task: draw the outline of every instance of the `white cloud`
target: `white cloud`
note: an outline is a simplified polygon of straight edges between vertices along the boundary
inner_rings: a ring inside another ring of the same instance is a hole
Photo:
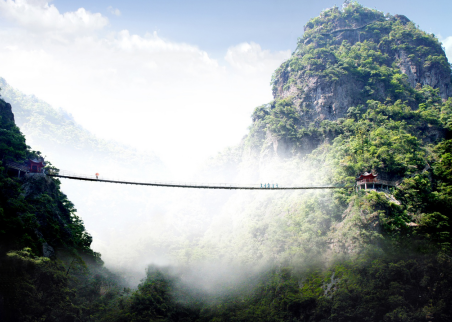
[[[120,16],[121,15],[121,11],[119,9],[115,8],[114,8],[111,6],[110,5],[107,9],[109,13],[110,13],[116,16]]]
[[[273,72],[282,62],[290,57],[290,51],[271,52],[268,50],[263,50],[259,44],[252,42],[248,43],[243,43],[229,48],[226,54],[225,59],[232,67],[238,71],[247,73],[264,72]]]
[[[35,32],[46,31],[51,31],[59,33],[78,33],[101,29],[109,23],[107,18],[98,13],[91,13],[83,8],[73,12],[68,12],[61,14],[58,9],[47,1],[41,0],[0,0],[0,15],[8,19],[13,21],[27,30]]]
[[[443,46],[445,47],[446,55],[448,59],[449,63],[452,63],[452,36],[450,36],[442,40]]]
[[[162,158],[175,167],[175,171],[186,172],[198,162],[229,145],[237,144],[246,132],[251,120],[250,115],[255,107],[271,100],[270,78],[273,71],[290,53],[265,51],[256,43],[242,44],[228,48],[225,58],[229,65],[224,66],[195,45],[162,39],[156,32],[142,35],[132,34],[127,29],[119,32],[101,33],[96,32],[109,21],[98,13],[92,14],[82,8],[75,12],[60,13],[57,8],[46,1],[0,0],[0,9],[5,17],[14,21],[0,32],[0,75],[17,88],[46,100],[54,106],[64,108],[73,114],[76,120],[96,134],[130,144],[144,150],[153,150]],[[35,32],[33,25],[38,26],[47,32]]]

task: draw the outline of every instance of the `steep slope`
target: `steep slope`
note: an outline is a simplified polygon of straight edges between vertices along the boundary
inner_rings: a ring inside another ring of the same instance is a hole
[[[217,246],[251,261],[266,258],[294,260],[300,254],[331,257],[330,251],[342,253],[359,253],[370,244],[377,243],[392,235],[419,234],[447,246],[451,219],[449,213],[451,205],[447,196],[450,179],[442,170],[448,162],[448,149],[451,132],[452,100],[449,96],[451,71],[444,52],[436,38],[417,29],[412,22],[402,16],[385,16],[380,12],[350,3],[342,12],[332,7],[307,24],[305,33],[292,57],[275,72],[275,100],[256,109],[252,116],[253,122],[248,135],[229,159],[235,166],[237,178],[248,177],[264,182],[305,185],[314,182],[346,185],[344,189],[335,192],[301,193],[279,193],[275,196],[250,196],[245,200],[254,206],[240,208],[231,200],[216,225],[203,240],[205,249],[214,240],[229,240]],[[366,171],[373,171],[380,179],[398,183],[398,188],[391,191],[360,195],[354,193],[355,177]],[[397,58],[404,49],[423,63],[416,79],[421,82],[413,86]],[[340,105],[329,114],[325,114],[321,97],[327,97]],[[235,223],[227,218],[233,210],[232,205],[237,209],[245,209]],[[435,225],[441,228],[436,237],[426,232]],[[351,92],[337,93],[337,88],[350,85]],[[429,75],[438,75],[433,83]],[[321,57],[329,57],[330,61],[321,61]],[[320,95],[313,101],[314,92]]]
[[[100,255],[91,249],[92,236],[85,230],[83,222],[77,215],[73,205],[61,191],[59,180],[50,178],[41,173],[32,173],[20,176],[7,167],[8,162],[25,160],[38,157],[38,153],[29,149],[22,134],[14,122],[14,116],[11,109],[11,105],[0,99],[0,321],[13,321],[41,320],[50,321],[72,321],[84,319],[93,314],[92,310],[100,301],[101,288],[108,284],[113,289],[117,279],[102,266]]]
[[[171,180],[171,174],[160,159],[155,154],[139,151],[129,146],[101,139],[81,126],[63,109],[57,109],[33,95],[27,95],[9,85],[4,79],[0,78],[1,96],[13,106],[16,122],[27,139],[27,144],[33,150],[42,152],[42,156],[63,171],[92,175],[97,172],[104,177],[141,181],[152,180]],[[82,182],[64,179],[60,181],[62,191],[69,196],[75,207],[83,216],[84,223],[91,234],[96,237],[92,246],[99,252],[103,252],[106,263],[118,266],[135,266],[138,258],[129,261],[130,251],[123,241],[133,234],[139,221],[145,227],[154,215],[171,202],[165,202],[164,190],[152,191],[152,198],[149,198],[149,189],[141,189],[137,187]],[[145,222],[142,217],[143,213],[147,214]],[[122,230],[123,234],[118,235],[117,230]],[[141,250],[141,257],[147,250]]]

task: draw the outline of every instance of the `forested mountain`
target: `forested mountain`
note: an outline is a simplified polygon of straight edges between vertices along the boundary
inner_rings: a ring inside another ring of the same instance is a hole
[[[13,304],[7,313],[21,321],[38,317],[45,320],[158,321],[450,321],[452,317],[452,245],[452,106],[451,69],[440,43],[435,37],[422,31],[405,16],[385,14],[351,2],[341,10],[335,6],[309,21],[292,57],[278,68],[273,76],[274,100],[255,109],[249,133],[238,146],[226,150],[208,163],[200,176],[215,178],[223,176],[231,181],[307,185],[314,183],[342,185],[334,191],[301,192],[279,191],[236,193],[214,198],[212,194],[190,196],[190,203],[179,197],[180,204],[165,223],[156,223],[155,241],[140,247],[156,247],[178,260],[169,267],[149,266],[145,278],[134,292],[124,292],[107,272],[88,284],[94,304],[88,304],[85,289],[71,283],[71,278],[82,280],[81,275],[66,274],[60,286],[43,291],[42,265],[53,265],[49,279],[73,266],[63,257],[42,258],[44,243],[53,238],[54,245],[74,257],[98,262],[98,256],[89,249],[89,238],[64,195],[58,192],[58,181],[41,178],[52,187],[36,195],[28,193],[27,187],[34,180],[13,178],[2,171],[1,221],[10,228],[1,231],[5,269],[20,267],[18,275],[1,286],[3,309],[8,301]],[[29,154],[22,136],[2,107],[3,119],[0,146],[1,160],[22,158]],[[369,172],[392,184],[389,188],[356,190],[356,176]],[[69,294],[58,309],[39,310],[44,303],[40,299],[63,291]],[[65,238],[58,223],[45,233],[44,212],[51,218],[58,216],[74,233]],[[37,314],[17,310],[19,297],[25,298]],[[22,282],[39,290],[39,297],[20,292]],[[201,204],[214,203],[211,213]],[[53,201],[40,202],[46,195]]]
[[[407,108],[414,110],[427,107],[426,97],[432,96],[437,102],[429,101],[430,105],[449,98],[452,94],[450,67],[440,43],[435,37],[420,30],[403,15],[385,16],[380,12],[350,5],[340,12],[337,7],[326,11],[306,24],[304,36],[299,39],[296,49],[291,58],[284,63],[276,70],[272,80],[275,101],[256,110],[253,115],[253,128],[248,143],[252,146],[272,145],[275,154],[296,154],[302,149],[311,150],[324,141],[325,135],[332,139],[340,133],[335,133],[340,122],[350,118],[351,113],[363,115],[374,104],[390,106],[401,103]],[[423,123],[412,129],[416,136],[425,140],[427,136],[433,140],[445,136],[436,125],[428,127]]]

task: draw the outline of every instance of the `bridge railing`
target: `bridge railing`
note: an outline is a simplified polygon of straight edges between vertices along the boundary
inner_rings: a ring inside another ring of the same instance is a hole
[[[396,186],[396,182],[392,181],[383,180],[377,179],[373,179],[371,180],[361,180],[356,182],[356,183],[358,186],[368,184],[378,184],[390,186]]]
[[[188,186],[195,186],[204,187],[208,186],[235,187],[260,187],[260,184],[226,183],[214,183],[192,182],[180,182],[170,181],[148,180],[139,180],[141,181],[133,180],[125,180],[122,178],[116,178],[100,176],[84,174],[77,173],[61,170],[46,169],[46,174],[52,176],[59,176],[84,179],[94,180],[92,181],[98,180],[102,181],[103,180],[120,182],[141,183],[168,185],[181,186],[179,185]]]
[[[150,185],[154,185],[171,187],[172,186],[176,187],[211,188],[218,189],[216,188],[250,189],[248,188],[256,189],[276,189],[280,188],[285,189],[301,189],[342,188],[339,186],[326,185],[311,183],[305,184],[301,187],[295,187],[281,186],[277,184],[269,183],[247,184],[243,183],[214,183],[192,182],[156,181],[158,180],[148,181],[142,180],[138,181],[134,180],[130,180],[100,176],[83,174],[60,170],[52,169],[46,169],[46,174],[50,176],[61,177],[72,179],[106,182],[127,184]]]

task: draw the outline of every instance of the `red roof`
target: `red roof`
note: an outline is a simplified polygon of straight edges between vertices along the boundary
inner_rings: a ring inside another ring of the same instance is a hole
[[[39,158],[41,159],[30,159],[26,161],[21,162],[17,162],[9,161],[5,163],[7,167],[26,172],[41,172],[43,167],[45,167],[45,163],[43,158]]]
[[[36,165],[38,165],[42,167],[46,166],[45,165],[43,162],[43,161],[35,159],[33,160],[29,159],[28,161],[31,166],[31,164]]]
[[[29,169],[30,171],[35,173],[40,172],[45,165],[45,164],[43,161],[43,159],[35,159],[33,160],[29,159],[27,163],[28,163]]]
[[[367,179],[368,180],[373,179],[377,177],[378,176],[371,173],[366,172],[362,174],[357,178],[355,179],[358,181]]]

